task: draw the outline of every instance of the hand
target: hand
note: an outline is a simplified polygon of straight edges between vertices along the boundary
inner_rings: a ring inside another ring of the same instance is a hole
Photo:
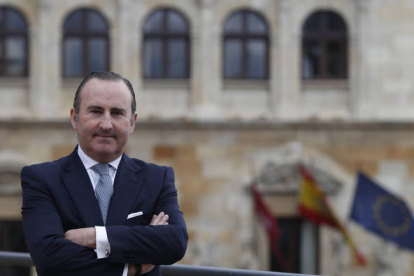
[[[69,240],[79,245],[87,247],[94,249],[96,248],[96,231],[94,227],[87,227],[89,228],[85,228],[73,229],[69,230],[64,234],[64,238]]]
[[[163,212],[160,212],[159,216],[154,214],[150,223],[150,225],[155,226],[164,225],[168,225],[168,222],[169,216]],[[155,266],[156,265],[148,264],[142,264],[142,272],[140,273],[144,274],[150,272]],[[135,266],[134,268],[134,274],[131,275],[134,275],[135,273]],[[131,267],[131,264],[128,266]],[[129,275],[129,271],[128,269],[128,273]]]
[[[168,225],[168,222],[169,216],[163,212],[160,212],[160,214],[158,216],[154,214],[150,223],[150,225],[156,226],[163,225]]]

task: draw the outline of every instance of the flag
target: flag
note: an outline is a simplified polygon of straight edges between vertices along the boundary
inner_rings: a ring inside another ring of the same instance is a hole
[[[287,264],[280,250],[278,242],[280,235],[280,231],[276,219],[271,212],[264,201],[255,184],[252,185],[252,190],[254,201],[254,208],[259,218],[265,227],[270,241],[273,254],[280,265],[284,271],[287,271]]]
[[[327,200],[325,195],[309,172],[303,167],[301,167],[302,181],[301,189],[299,195],[299,213],[308,220],[316,224],[323,224],[339,230],[344,235],[345,239],[353,252],[357,260],[360,265],[366,265],[366,260],[357,249],[353,241],[345,228],[335,215]]]
[[[368,230],[378,235],[384,239],[393,242],[406,249],[414,251],[414,230],[413,217],[406,203],[400,198],[381,187],[363,174],[359,172],[354,201],[351,213],[351,219],[362,225]]]

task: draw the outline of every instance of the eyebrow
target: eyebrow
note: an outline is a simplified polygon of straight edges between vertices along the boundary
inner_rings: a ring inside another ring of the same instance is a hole
[[[95,109],[105,109],[103,107],[99,106],[90,106],[86,109],[90,110]]]
[[[126,109],[122,108],[111,108],[111,110],[110,108],[111,112],[119,112],[126,113]],[[86,109],[91,110],[96,109],[100,110],[104,110],[104,108],[100,106],[90,106]]]
[[[110,109],[112,113],[113,111],[118,112],[126,113],[126,110],[122,108],[112,108]]]

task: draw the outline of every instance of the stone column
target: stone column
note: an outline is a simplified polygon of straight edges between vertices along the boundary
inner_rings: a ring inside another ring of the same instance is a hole
[[[202,0],[198,2],[199,6],[199,22],[194,22],[194,26],[198,28],[193,33],[191,66],[192,70],[191,79],[191,105],[193,113],[196,119],[203,120],[220,119],[219,104],[219,99],[221,88],[221,27],[220,22],[216,22],[215,13],[216,0]]]
[[[301,95],[300,87],[301,83],[300,70],[300,30],[294,29],[297,27],[294,23],[292,27],[292,5],[295,4],[288,0],[285,0],[280,2],[278,13],[280,17],[279,51],[277,53],[279,57],[279,62],[273,66],[278,66],[278,75],[279,83],[277,86],[278,92],[276,109],[278,109],[278,117],[281,119],[295,119],[299,115],[294,111],[297,110]]]
[[[55,6],[56,2],[52,0],[40,0],[37,7],[38,17],[37,25],[32,25],[30,36],[30,92],[29,101],[31,109],[33,113],[33,117],[41,120],[55,118],[60,115],[61,97],[61,89],[60,85],[61,75],[61,58],[59,55],[61,52],[61,19],[56,17]]]
[[[354,118],[357,120],[363,119],[369,117],[372,112],[371,111],[376,109],[375,103],[372,102],[373,92],[370,88],[370,71],[366,56],[363,52],[371,50],[367,48],[372,35],[370,29],[372,25],[370,22],[370,15],[369,11],[372,5],[372,0],[355,0],[356,21],[354,33],[350,33],[349,49],[350,49],[349,63],[350,67],[350,80],[354,80],[350,83],[351,91],[351,106]]]

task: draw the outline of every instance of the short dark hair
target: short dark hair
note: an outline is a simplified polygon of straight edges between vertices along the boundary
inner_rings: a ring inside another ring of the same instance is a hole
[[[119,81],[119,80],[123,81],[128,88],[130,92],[132,97],[131,106],[131,121],[136,111],[136,100],[134,91],[132,86],[129,80],[116,73],[107,71],[97,71],[91,73],[83,79],[76,91],[74,99],[73,107],[75,111],[76,115],[77,119],[78,118],[80,109],[81,101],[81,91],[88,81],[92,79],[97,79],[105,81]]]

